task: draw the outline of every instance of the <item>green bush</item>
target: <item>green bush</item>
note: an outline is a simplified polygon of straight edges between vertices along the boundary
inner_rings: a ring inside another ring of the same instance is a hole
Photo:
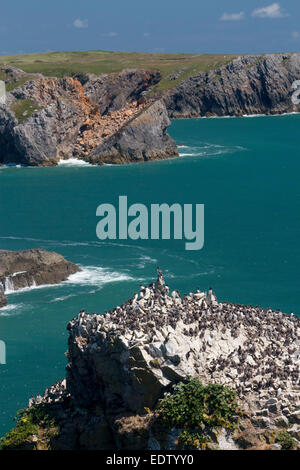
[[[295,441],[291,435],[286,431],[281,431],[277,436],[275,440],[277,443],[281,445],[282,450],[293,450],[295,447],[296,442]]]
[[[206,428],[221,427],[228,429],[234,429],[237,423],[239,413],[238,410],[235,392],[227,387],[216,384],[203,385],[198,378],[190,378],[186,382],[182,382],[174,387],[174,392],[167,394],[164,398],[160,400],[157,409],[159,414],[167,427],[176,427],[182,429],[178,440],[186,446],[200,448],[207,440],[207,433],[204,432]]]
[[[55,420],[48,411],[47,405],[43,404],[35,405],[28,409],[22,410],[19,411],[15,419],[17,422],[16,427],[8,432],[5,436],[0,439],[0,446],[1,450],[18,448],[23,446],[30,442],[33,435],[38,435],[41,428],[53,428],[57,426]]]
[[[15,103],[13,104],[12,109],[15,114],[16,118],[18,119],[19,123],[22,123],[36,112],[40,111],[41,108],[32,100],[30,99],[17,99]]]

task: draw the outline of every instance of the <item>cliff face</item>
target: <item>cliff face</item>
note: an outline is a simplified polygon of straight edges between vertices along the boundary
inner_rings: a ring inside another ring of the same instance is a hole
[[[234,60],[229,64],[218,69],[200,73],[183,82],[178,86],[168,92],[164,98],[170,117],[177,118],[208,116],[222,116],[229,115],[236,116],[256,114],[279,114],[289,112],[300,112],[300,105],[295,105],[292,100],[292,94],[296,91],[292,87],[293,82],[300,78],[300,54],[271,54],[263,56],[242,56]]]
[[[128,105],[143,99],[144,95],[148,92],[150,88],[160,81],[161,75],[159,71],[151,71],[135,69],[126,69],[119,73],[111,73],[98,76],[91,74],[78,74],[75,76],[83,85],[86,95],[94,102],[100,105],[100,115],[104,115],[111,111],[117,111]]]
[[[5,105],[0,105],[0,163],[20,163],[30,165],[56,165],[59,159],[73,157],[83,159],[94,164],[137,162],[178,156],[176,145],[166,132],[170,123],[166,114],[166,108],[170,118],[188,117],[286,113],[300,111],[293,85],[300,77],[300,54],[271,54],[262,56],[242,56],[217,69],[199,73],[164,93],[161,100],[155,101],[149,92],[161,79],[160,72],[134,69],[98,76],[82,73],[72,78],[46,78],[39,74],[27,74],[20,70],[9,67],[0,70],[1,76],[5,78],[8,93]]]
[[[167,129],[170,123],[165,106],[161,101],[157,101],[145,108],[130,120],[124,124],[118,132],[105,140],[88,155],[87,160],[92,163],[126,163],[147,161],[174,157],[178,156],[177,148],[175,142],[167,135]]]
[[[48,284],[57,284],[67,279],[71,275],[81,270],[74,264],[66,260],[59,254],[38,249],[32,249],[23,251],[12,251],[0,250],[0,307],[6,305],[5,296],[5,291],[12,291],[27,287]]]
[[[140,115],[148,103],[142,98],[142,94],[156,79],[156,73],[134,71],[97,78],[93,77],[79,77],[85,85],[84,86],[75,78],[46,78],[40,75],[33,76],[16,69],[9,68],[2,71],[6,78],[8,92],[5,105],[0,105],[0,163],[18,163],[35,166],[43,166],[56,165],[59,159],[73,157],[87,159],[92,151],[114,136],[114,143],[118,141],[119,130],[135,116]],[[149,125],[143,128],[144,121],[139,120],[140,132],[144,134],[148,153],[155,152],[158,158],[165,158],[169,151],[169,147],[173,147],[172,157],[178,155],[173,140],[165,134],[165,122],[158,114],[156,122],[163,127],[161,132],[153,132]],[[132,161],[140,161],[140,148],[135,156],[134,145],[131,152]],[[100,164],[107,160],[106,151],[102,160],[98,150],[96,163]],[[124,159],[121,154],[118,163]],[[165,106],[161,102],[159,110]]]
[[[178,449],[178,429],[160,429],[156,408],[158,399],[175,384],[191,376],[199,378],[203,384],[215,383],[227,386],[237,392],[239,405],[243,412],[243,417],[234,433],[221,429],[208,431],[215,436],[214,445],[220,448],[272,448],[277,434],[284,430],[295,439],[295,445],[300,446],[299,383],[299,352],[300,320],[277,311],[264,310],[257,307],[220,303],[211,292],[207,294],[198,291],[182,298],[176,290],[170,295],[160,272],[156,283],[141,288],[141,293],[105,315],[90,315],[82,311],[68,326],[70,335],[69,340],[67,374],[66,379],[47,390],[44,395],[30,400],[30,407],[45,405],[55,418],[59,431],[48,446],[57,449]]]

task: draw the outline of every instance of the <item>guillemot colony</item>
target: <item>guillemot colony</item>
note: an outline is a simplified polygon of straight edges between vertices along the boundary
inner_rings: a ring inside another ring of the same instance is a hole
[[[279,421],[287,426],[289,422],[300,425],[299,399],[300,395],[299,378],[300,352],[300,319],[292,315],[286,315],[280,311],[224,302],[218,302],[211,289],[207,294],[198,290],[182,297],[178,291],[170,292],[159,268],[156,282],[144,287],[127,302],[104,314],[89,314],[83,311],[68,324],[70,335],[68,357],[67,378],[46,391],[45,395],[31,400],[30,405],[42,402],[50,402],[64,396],[71,397],[79,407],[86,408],[89,404],[101,402],[110,415],[126,411],[138,413],[146,407],[152,407],[170,384],[190,376],[198,376],[203,383],[217,383],[226,385],[236,390],[244,408],[250,412],[258,426],[266,427]]]

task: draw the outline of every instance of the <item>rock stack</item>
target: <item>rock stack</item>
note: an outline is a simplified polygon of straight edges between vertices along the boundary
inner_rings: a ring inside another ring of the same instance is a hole
[[[146,406],[151,408],[170,384],[189,376],[199,376],[204,383],[214,382],[227,385],[236,390],[241,400],[258,410],[266,409],[277,415],[281,409],[296,408],[300,401],[299,375],[300,355],[300,320],[292,314],[288,316],[279,311],[217,301],[211,289],[207,294],[198,290],[182,297],[178,291],[170,292],[159,269],[157,281],[147,287],[141,286],[140,292],[135,294],[133,298],[104,315],[82,313],[67,326],[70,332],[69,349],[70,361],[67,370],[67,386],[71,394],[82,404],[101,398],[107,401],[108,409],[116,399],[122,407],[133,412],[139,412]],[[270,397],[278,404],[268,409]],[[93,379],[86,371],[93,368]]]
[[[178,291],[171,291],[165,283],[162,272],[159,268],[156,282],[140,288],[131,299],[109,312],[102,314],[89,314],[83,311],[67,325],[70,335],[66,381],[57,384],[37,399],[31,399],[30,405],[37,403],[68,403],[64,416],[61,420],[61,447],[67,446],[66,439],[70,437],[70,413],[78,418],[78,424],[72,427],[72,433],[81,436],[83,448],[105,448],[102,441],[95,442],[95,419],[101,428],[107,442],[107,435],[113,436],[111,446],[119,448],[151,448],[154,438],[156,448],[170,448],[166,442],[162,443],[149,426],[149,418],[145,410],[154,410],[158,400],[173,384],[190,376],[197,376],[204,384],[213,383],[223,384],[236,390],[240,407],[248,418],[240,428],[241,434],[238,438],[231,436],[218,446],[227,446],[230,441],[234,448],[254,447],[261,439],[256,436],[267,432],[274,436],[281,429],[288,429],[300,446],[300,386],[299,382],[300,350],[300,319],[292,315],[286,315],[280,311],[218,301],[211,288],[206,294],[199,289],[182,297]],[[128,429],[133,426],[138,434],[143,429],[143,440],[134,440]]]

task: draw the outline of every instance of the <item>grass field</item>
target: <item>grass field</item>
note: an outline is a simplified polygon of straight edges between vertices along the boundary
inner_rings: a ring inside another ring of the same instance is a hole
[[[52,52],[22,55],[0,56],[0,65],[13,65],[27,72],[31,73],[40,72],[47,76],[69,76],[79,72],[88,72],[96,74],[100,74],[112,72],[117,72],[127,68],[158,69],[162,75],[162,79],[156,87],[156,91],[162,91],[175,86],[183,80],[198,73],[200,71],[206,71],[211,69],[215,69],[230,62],[236,56],[232,55],[222,55],[202,54],[198,55],[188,54],[144,53],[132,53],[101,51],[87,51],[85,52]]]

